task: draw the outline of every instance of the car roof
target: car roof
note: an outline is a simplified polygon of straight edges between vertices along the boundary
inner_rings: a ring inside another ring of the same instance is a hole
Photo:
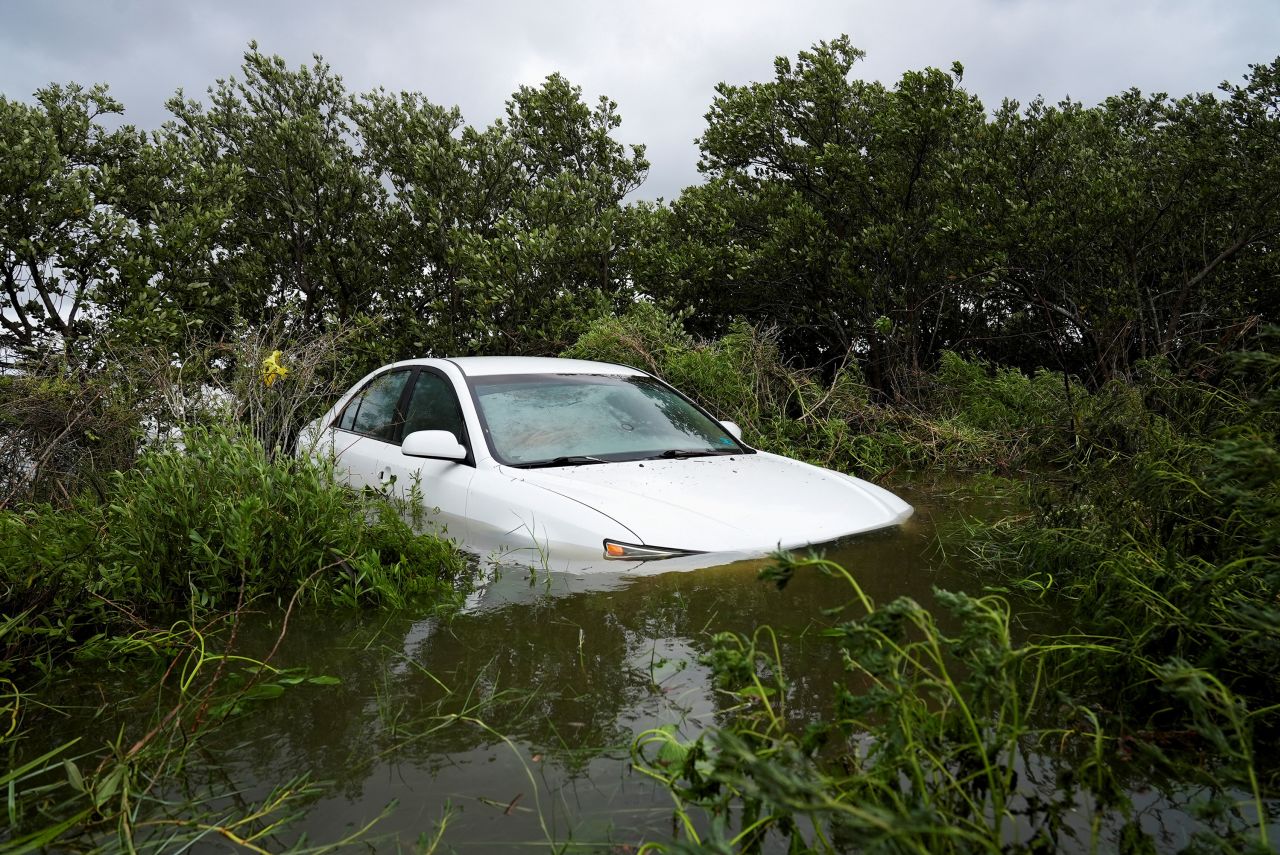
[[[642,371],[626,366],[616,364],[584,360],[542,357],[500,356],[453,357],[447,360],[455,365],[468,377],[516,374],[599,374],[625,376],[644,375]]]

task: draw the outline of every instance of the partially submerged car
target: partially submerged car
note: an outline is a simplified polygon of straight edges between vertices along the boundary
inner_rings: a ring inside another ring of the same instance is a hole
[[[526,357],[471,357],[407,360],[370,373],[306,430],[300,452],[334,456],[337,472],[353,486],[412,493],[433,510],[448,536],[472,552],[546,566],[669,559],[710,554],[759,555],[781,548],[793,549],[897,525],[911,515],[912,507],[889,492],[857,478],[748,447],[735,424],[719,421],[664,381],[631,367],[579,360]]]

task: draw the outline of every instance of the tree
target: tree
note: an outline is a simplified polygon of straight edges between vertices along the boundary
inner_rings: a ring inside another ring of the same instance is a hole
[[[733,316],[779,326],[785,352],[808,365],[834,367],[852,352],[872,385],[888,395],[911,395],[912,379],[945,349],[964,350],[1025,369],[1053,367],[1101,383],[1148,357],[1188,359],[1203,345],[1220,346],[1276,317],[1276,235],[1280,225],[1280,65],[1254,66],[1242,86],[1223,85],[1224,97],[1202,94],[1176,99],[1129,90],[1090,108],[1068,101],[1055,106],[1006,102],[991,118],[961,86],[963,69],[908,71],[891,89],[853,76],[862,54],[844,37],[775,62],[773,79],[741,86],[719,85],[700,142],[706,184],[689,188],[666,210],[645,213],[664,235],[636,263],[642,289],[676,309],[689,306],[695,332],[720,336]]]
[[[167,134],[159,134],[139,146],[135,157],[119,171],[111,203],[130,225],[119,239],[115,276],[103,281],[95,291],[95,301],[103,316],[103,339],[128,346],[158,346],[170,353],[192,338],[214,339],[223,337],[239,320],[244,291],[220,279],[221,260],[226,256],[224,237],[242,202],[242,172],[234,163],[208,158],[191,147],[200,143]]]
[[[809,365],[837,365],[851,350],[859,354],[874,384],[887,391],[900,391],[907,371],[917,369],[955,339],[955,317],[964,307],[952,284],[984,261],[968,252],[966,233],[973,215],[967,194],[983,127],[982,105],[960,87],[962,70],[910,72],[892,89],[851,77],[862,54],[843,37],[801,53],[795,62],[778,57],[773,80],[744,86],[718,85],[701,144],[700,169],[711,177],[706,186],[689,189],[673,206],[672,226],[689,237],[675,239],[677,257],[686,261],[664,280],[645,283],[662,296],[696,305],[694,322],[710,328],[734,314],[782,326],[785,349]]]
[[[1088,109],[1070,101],[1051,108],[1036,100],[1024,111],[1007,102],[990,125],[992,200],[999,224],[994,244],[1003,260],[994,290],[1003,312],[989,313],[988,326],[993,333],[1008,321],[1017,321],[1032,344],[1019,355],[1000,352],[996,357],[1028,367],[1049,363],[1099,382],[1128,370],[1138,359],[1186,356],[1198,346],[1238,334],[1267,313],[1256,285],[1268,265],[1274,278],[1274,254],[1267,248],[1280,222],[1275,179],[1274,126],[1254,91],[1242,86],[1225,102],[1205,93],[1174,100],[1131,90]]]
[[[243,63],[244,80],[220,80],[209,91],[209,107],[183,97],[181,90],[167,104],[174,117],[160,135],[159,144],[190,152],[196,158],[194,166],[216,176],[238,171],[239,181],[226,183],[217,207],[234,206],[234,214],[221,230],[218,262],[210,272],[216,287],[233,292],[241,315],[255,323],[269,319],[280,307],[297,302],[302,306],[299,324],[320,329],[370,310],[383,286],[387,268],[383,212],[386,193],[364,162],[352,117],[354,105],[342,82],[317,55],[312,66],[289,70],[281,57],[261,54],[252,42]]]
[[[583,103],[581,89],[553,74],[539,87],[523,87],[508,101],[506,118],[481,131],[463,126],[460,113],[430,104],[419,95],[375,93],[364,99],[358,116],[368,153],[380,179],[392,188],[391,209],[396,237],[396,280],[388,310],[405,319],[405,344],[417,353],[556,353],[572,342],[594,314],[629,300],[630,272],[618,262],[625,257],[631,220],[619,203],[642,182],[648,168],[639,145],[628,150],[611,137],[620,123],[615,104],[604,97],[592,108]]]
[[[0,97],[0,147],[6,154],[0,161],[0,277],[4,281],[0,306],[0,349],[17,358],[32,358],[55,349],[73,357],[91,326],[95,289],[116,276],[119,248],[129,227],[110,203],[118,171],[135,153],[139,137],[130,127],[108,132],[99,122],[100,117],[124,112],[103,84],[86,90],[75,84],[50,86],[37,91],[35,105]]]

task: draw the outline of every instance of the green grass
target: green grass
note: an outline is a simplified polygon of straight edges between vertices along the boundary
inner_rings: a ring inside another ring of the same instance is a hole
[[[749,634],[719,633],[704,658],[725,700],[715,726],[687,740],[672,726],[646,731],[633,744],[634,765],[670,791],[680,834],[673,841],[647,843],[646,850],[669,852],[754,852],[766,847],[794,852],[1046,852],[1060,849],[1154,851],[1159,842],[1143,831],[1131,800],[1133,764],[1121,758],[1143,740],[1123,715],[1103,709],[1087,675],[1097,665],[1133,654],[1107,637],[1076,635],[1019,643],[1012,640],[1010,606],[1003,598],[934,591],[953,629],[944,631],[933,613],[907,597],[879,606],[864,594],[853,575],[828,561],[781,556],[761,576],[784,585],[796,572],[826,572],[847,579],[852,597],[823,636],[846,670],[831,707],[801,730],[788,720],[789,683],[773,632],[764,626]],[[1245,702],[1209,672],[1184,662],[1143,660],[1143,678],[1159,686],[1181,711],[1199,739],[1217,752],[1213,764],[1164,754],[1164,770],[1220,795],[1213,809],[1206,808],[1196,846],[1233,851],[1270,851],[1266,827],[1240,818],[1242,805],[1222,796],[1235,786],[1247,794],[1243,807],[1262,815],[1269,792],[1259,777]]]
[[[47,664],[61,653],[183,616],[195,624],[207,616],[265,598],[282,604],[299,593],[309,601],[336,606],[399,605],[414,597],[450,600],[466,568],[452,546],[432,536],[417,534],[402,518],[399,507],[382,495],[357,493],[338,485],[325,465],[269,454],[254,440],[232,429],[189,429],[182,448],[164,447],[142,454],[134,468],[111,475],[102,495],[82,494],[66,508],[38,504],[0,514],[0,640],[5,652],[0,675],[33,661]]]

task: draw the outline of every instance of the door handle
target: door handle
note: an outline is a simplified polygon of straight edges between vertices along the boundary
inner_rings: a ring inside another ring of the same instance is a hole
[[[392,479],[391,473],[388,470],[384,469],[383,470],[379,470],[378,475],[379,481],[383,484],[389,483]]]

